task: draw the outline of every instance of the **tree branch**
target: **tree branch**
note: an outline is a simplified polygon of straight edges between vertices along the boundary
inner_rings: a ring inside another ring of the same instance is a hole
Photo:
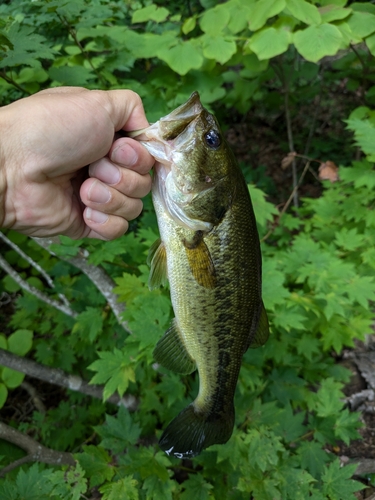
[[[79,376],[66,373],[60,369],[48,367],[23,357],[18,356],[4,349],[0,349],[0,365],[8,367],[35,378],[53,384],[99,399],[103,400],[103,394],[104,386],[90,385]],[[105,401],[121,406],[124,406],[131,411],[135,411],[138,406],[138,402],[134,396],[128,395],[121,398],[117,395],[113,395]]]
[[[110,276],[105,271],[102,267],[89,264],[84,256],[80,255],[69,259],[60,258],[74,266],[83,272],[94,284],[106,299],[118,322],[128,333],[132,333],[126,321],[121,318],[121,315],[125,309],[125,304],[118,302],[118,296],[112,292],[115,284]],[[52,243],[56,243],[56,241],[45,238],[34,238],[32,239],[52,255],[57,256],[48,248]]]
[[[74,318],[79,315],[69,307],[66,306],[66,305],[51,298],[31,285],[20,276],[8,263],[0,254],[0,267],[6,272],[25,290],[51,306]]]
[[[0,237],[6,244],[12,248],[33,267],[41,274],[50,287],[50,288],[55,289],[53,281],[47,272],[36,262],[24,252],[19,246],[14,243],[9,239],[0,231]],[[62,302],[69,308],[70,308],[69,302],[63,293],[57,293]]]
[[[53,450],[42,445],[30,437],[5,424],[0,421],[0,438],[12,443],[26,451],[27,455],[3,468],[0,472],[0,477],[2,477],[9,472],[18,466],[31,461],[37,461],[52,465],[75,465],[75,460],[71,454],[66,452],[61,452]]]
[[[31,93],[18,84],[18,83],[11,78],[2,70],[1,72],[0,70],[0,77],[2,78],[8,83],[12,85],[23,93],[27,95],[30,95]]]

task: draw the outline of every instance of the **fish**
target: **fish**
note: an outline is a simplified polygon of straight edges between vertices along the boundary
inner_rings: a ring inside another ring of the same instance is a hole
[[[178,414],[165,429],[159,441],[160,448],[170,455],[180,459],[195,457],[212,444],[224,444],[231,438],[235,422],[234,396],[243,355],[249,347],[259,347],[267,341],[269,334],[268,321],[261,294],[261,252],[255,217],[248,188],[238,163],[227,142],[214,115],[202,106],[198,92],[194,92],[186,102],[150,126],[132,134],[155,158],[152,192],[153,203],[157,217],[160,237],[151,247],[148,258],[150,267],[149,288],[155,289],[169,281],[170,293],[174,317],[168,329],[154,349],[154,359],[162,366],[180,374],[189,374],[198,369],[199,389],[196,399]]]

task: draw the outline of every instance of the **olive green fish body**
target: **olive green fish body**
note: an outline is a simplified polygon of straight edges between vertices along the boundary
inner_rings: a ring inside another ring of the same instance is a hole
[[[243,354],[252,343],[255,347],[267,340],[268,326],[261,298],[261,254],[255,219],[248,190],[236,160],[221,135],[216,120],[201,106],[198,95],[194,93],[188,102],[163,119],[162,129],[159,122],[150,127],[148,141],[141,141],[157,158],[153,190],[153,200],[158,220],[161,242],[152,249],[150,256],[151,271],[150,286],[157,286],[167,277],[170,283],[171,297],[175,317],[170,328],[156,346],[154,354],[156,360],[168,368],[181,373],[190,373],[197,367],[199,375],[199,392],[194,402],[182,411],[167,427],[160,441],[160,446],[168,453],[181,458],[195,456],[203,449],[215,443],[225,443],[231,435],[234,423],[233,399]]]

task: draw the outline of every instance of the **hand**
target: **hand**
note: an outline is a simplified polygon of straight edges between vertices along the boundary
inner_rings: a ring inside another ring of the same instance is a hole
[[[115,138],[115,132],[121,130],[134,130],[149,126],[138,94],[128,90],[99,91],[70,87],[61,87],[43,91],[13,103],[0,109],[0,227],[10,228],[31,236],[44,237],[62,234],[74,238],[88,237],[109,240],[122,235],[128,228],[128,221],[137,217],[142,211],[142,199],[151,189],[149,172],[155,160],[140,143],[130,138]]]

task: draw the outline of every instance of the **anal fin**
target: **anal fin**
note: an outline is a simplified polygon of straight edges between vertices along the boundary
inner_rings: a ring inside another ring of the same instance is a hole
[[[150,248],[147,260],[147,264],[151,267],[150,272],[148,284],[150,290],[157,288],[166,283],[167,279],[167,263],[166,250],[164,245],[159,237]]]
[[[179,330],[176,320],[173,319],[170,327],[156,345],[153,354],[156,361],[166,368],[181,374],[188,374],[193,372],[196,368],[195,362],[191,357],[187,350],[182,336]]]

